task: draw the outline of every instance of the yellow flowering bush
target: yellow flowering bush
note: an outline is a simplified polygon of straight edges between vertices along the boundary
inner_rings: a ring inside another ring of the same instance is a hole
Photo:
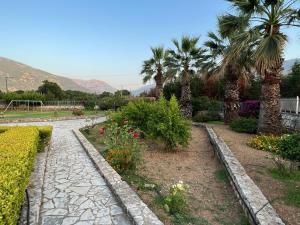
[[[280,141],[281,136],[269,135],[258,135],[251,139],[248,144],[249,146],[259,150],[261,150],[275,153],[279,151],[279,149],[278,145]]]
[[[177,213],[181,214],[182,213],[186,213],[188,208],[188,205],[185,194],[188,187],[188,185],[183,183],[184,182],[180,181],[176,184],[172,185],[169,191],[169,194],[165,197],[164,202],[165,203],[164,207],[166,211],[172,214],[177,214]]]
[[[25,190],[28,185],[36,154],[38,149],[41,136],[47,137],[51,136],[52,127],[42,127],[40,128],[32,126],[27,127],[0,127],[0,225],[14,225],[17,223],[21,206],[23,202]]]

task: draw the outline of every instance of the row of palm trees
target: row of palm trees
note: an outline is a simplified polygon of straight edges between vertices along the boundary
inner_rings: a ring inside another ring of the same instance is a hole
[[[283,28],[296,27],[300,27],[300,9],[296,9],[298,0],[227,0],[232,4],[235,9],[235,13],[223,15],[218,18],[218,31],[208,33],[208,41],[205,42],[203,47],[198,47],[199,38],[195,38],[187,36],[183,36],[180,41],[172,40],[175,48],[165,50],[163,47],[151,48],[153,55],[151,59],[144,61],[143,68],[141,72],[144,76],[144,83],[154,77],[156,84],[156,97],[160,96],[165,82],[178,76],[181,80],[182,88],[180,101],[183,115],[190,119],[192,115],[190,83],[190,76],[195,75],[201,75],[210,80],[223,76],[226,82],[225,86],[224,109],[224,119],[227,124],[238,117],[239,105],[239,91],[241,84],[245,83],[254,76],[259,75],[262,81],[261,96],[261,105],[259,121],[259,131],[269,133],[278,133],[281,129],[280,96],[280,87],[284,48],[287,41],[287,35],[283,32]]]

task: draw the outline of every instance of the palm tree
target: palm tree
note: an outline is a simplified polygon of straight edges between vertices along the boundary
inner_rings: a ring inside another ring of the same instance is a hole
[[[199,38],[197,37],[182,36],[181,41],[175,40],[172,41],[176,48],[176,50],[169,49],[167,52],[166,63],[167,68],[168,66],[168,76],[179,76],[181,79],[181,97],[180,101],[182,114],[187,118],[191,118],[192,116],[191,94],[190,83],[190,76],[196,74],[200,66],[204,51],[197,46]]]
[[[141,74],[144,75],[143,82],[145,83],[152,79],[153,78],[154,79],[156,84],[155,91],[155,96],[157,99],[161,96],[163,88],[164,80],[165,82],[164,72],[165,54],[166,56],[165,49],[162,47],[157,47],[153,48],[152,46],[151,50],[153,55],[149,60],[145,60],[143,64],[143,68],[142,69]]]
[[[237,23],[235,22],[241,18],[248,19],[248,31],[240,34],[236,38],[239,42],[238,48],[247,45],[248,40],[254,35],[258,35],[259,39],[255,50],[253,56],[256,62],[256,71],[260,74],[262,79],[261,98],[261,103],[259,123],[259,132],[270,133],[277,133],[281,131],[280,93],[280,87],[284,48],[287,41],[287,35],[281,30],[292,26],[296,27],[300,27],[299,18],[300,20],[300,10],[294,8],[297,0],[229,0],[237,10],[237,15],[227,15],[232,18],[223,25],[230,26]]]
[[[231,54],[232,48],[237,44],[234,39],[234,35],[237,31],[239,32],[242,30],[230,29],[224,30],[222,23],[228,18],[225,16],[219,18],[219,33],[208,32],[209,40],[203,43],[207,50],[205,57],[205,61],[203,62],[201,70],[208,82],[221,76],[225,78],[224,114],[224,122],[229,123],[239,117],[239,95],[241,84],[246,85],[252,74],[253,62],[250,57],[252,49],[252,45],[250,45],[240,51],[239,54]],[[244,21],[240,21],[241,24]]]

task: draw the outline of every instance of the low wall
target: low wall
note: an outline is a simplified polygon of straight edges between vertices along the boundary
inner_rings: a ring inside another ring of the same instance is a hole
[[[218,137],[212,128],[200,124],[196,124],[205,129],[217,155],[225,167],[228,173],[230,178],[230,182],[245,212],[249,217],[252,223],[256,225],[285,225],[281,219],[276,212],[270,203],[258,187],[254,182],[247,174],[245,170],[226,144],[222,139],[223,138]]]
[[[288,113],[282,113],[282,122],[284,126],[285,127],[289,129],[294,130],[300,131],[300,114]]]

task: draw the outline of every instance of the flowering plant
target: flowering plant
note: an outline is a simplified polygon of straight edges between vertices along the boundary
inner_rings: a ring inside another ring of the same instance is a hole
[[[188,206],[186,198],[186,190],[187,190],[189,186],[181,181],[178,182],[178,183],[171,186],[168,196],[166,196],[164,200],[165,204],[164,207],[167,212],[174,214],[179,213],[183,213],[187,211]]]

